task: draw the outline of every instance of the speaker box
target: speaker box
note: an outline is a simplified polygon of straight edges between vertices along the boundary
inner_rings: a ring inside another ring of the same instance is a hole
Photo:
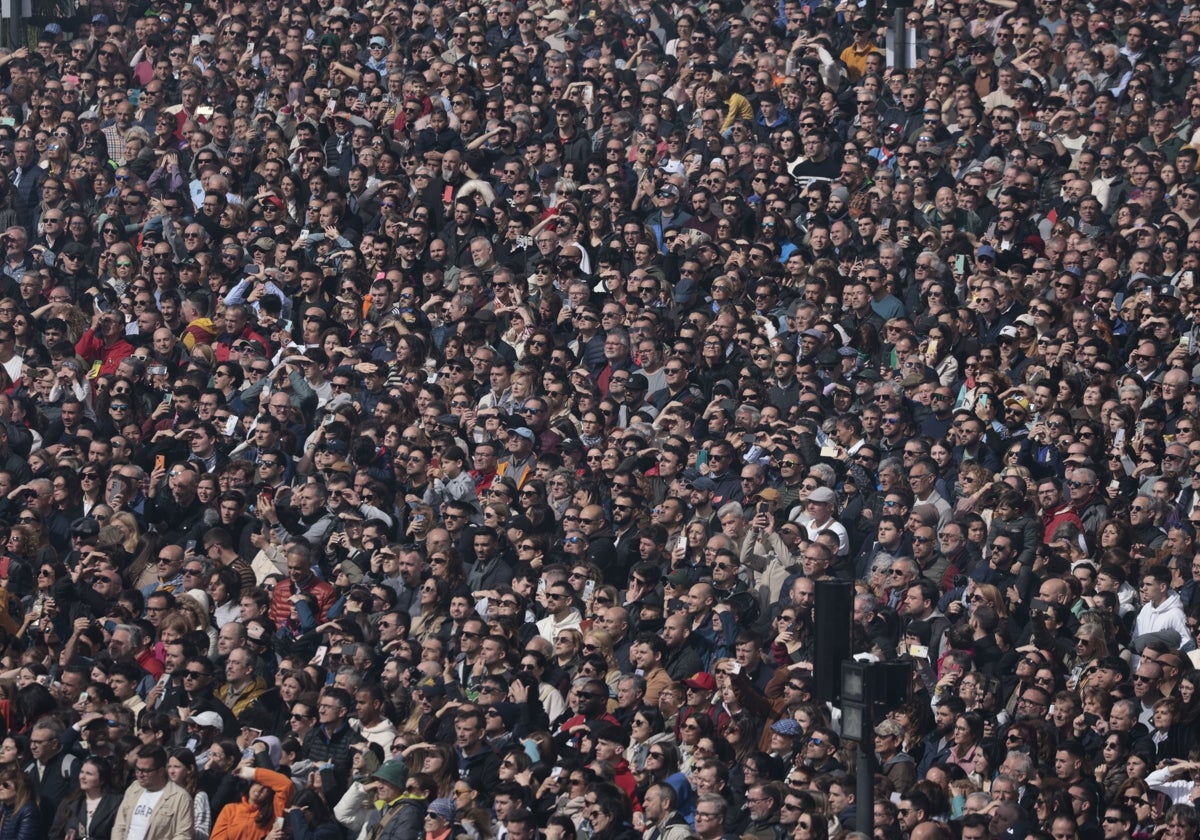
[[[815,582],[814,601],[814,657],[813,666],[815,695],[820,701],[835,702],[840,701],[841,685],[841,662],[851,656],[851,623],[853,619],[854,586],[850,581],[823,580]]]

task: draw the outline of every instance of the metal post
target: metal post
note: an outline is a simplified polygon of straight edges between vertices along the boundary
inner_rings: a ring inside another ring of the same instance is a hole
[[[893,13],[893,19],[895,51],[895,68],[901,70],[907,69],[907,63],[909,40],[909,33],[906,29],[905,19],[907,8],[901,4],[896,4]]]
[[[874,821],[874,772],[875,758],[873,748],[873,717],[868,711],[867,718],[864,723],[869,725],[864,735],[864,740],[857,742],[856,788],[856,820],[855,831],[869,837],[873,837]]]

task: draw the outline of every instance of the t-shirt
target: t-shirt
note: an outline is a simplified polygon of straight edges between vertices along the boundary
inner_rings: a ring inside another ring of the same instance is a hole
[[[144,840],[155,808],[165,792],[165,787],[157,792],[143,791],[133,811],[126,840]]]

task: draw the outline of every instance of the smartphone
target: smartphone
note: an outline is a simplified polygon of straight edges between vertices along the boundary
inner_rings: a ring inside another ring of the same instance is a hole
[[[1031,601],[1030,608],[1032,612],[1039,612],[1044,613],[1048,608],[1049,602],[1043,599],[1036,598]]]
[[[165,468],[165,455],[159,454],[155,459],[155,470],[160,470]]]
[[[701,449],[696,456],[696,466],[698,469],[708,464],[708,451],[705,449]]]
[[[552,779],[557,779],[561,776],[563,772],[563,768],[560,766],[556,766],[552,769],[551,776]]]
[[[309,663],[314,665],[319,666],[324,664],[329,649],[327,645],[322,645],[317,648],[315,653]]]
[[[955,273],[960,275],[965,273],[966,258],[965,255],[960,254],[955,257]]]
[[[1122,428],[1117,430],[1114,436],[1114,446],[1119,447],[1124,444],[1126,437],[1125,429]]]
[[[769,505],[766,501],[759,501],[756,506],[756,512],[760,515],[765,515],[768,513]]]
[[[262,488],[260,492],[263,497],[270,501],[274,500],[276,492],[275,487],[267,486]]]
[[[734,662],[730,664],[730,673],[734,675],[740,675],[742,669],[740,663]]]
[[[912,658],[927,660],[929,659],[929,648],[924,645],[912,644],[909,648],[909,653]]]
[[[595,581],[591,580],[588,580],[585,585],[583,596],[584,600],[588,600],[592,598],[596,587]]]

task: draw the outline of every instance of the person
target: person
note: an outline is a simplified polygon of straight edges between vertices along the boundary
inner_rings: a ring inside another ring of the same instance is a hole
[[[276,820],[283,817],[293,797],[294,785],[290,778],[269,769],[243,764],[237,768],[236,775],[245,782],[249,782],[249,787],[241,799],[222,808],[213,826],[210,840],[260,840],[268,835],[273,828]]]
[[[130,838],[130,840],[155,840],[159,838],[184,840],[193,836],[193,805],[191,796],[182,788],[170,781],[167,771],[167,754],[164,748],[156,744],[145,744],[137,748],[133,766],[134,780],[125,792],[114,822],[113,836]]]
[[[35,792],[30,784],[29,777],[17,768],[11,766],[0,769],[0,833],[17,840],[33,840],[41,835],[43,830],[40,814],[35,799]]]
[[[408,768],[403,760],[391,759],[382,763],[372,776],[376,786],[376,809],[368,816],[364,830],[380,840],[395,840],[418,836],[423,830],[423,823],[426,806],[425,800],[406,791],[409,775]]]
[[[1195,819],[1137,785],[1164,757],[1188,757],[1199,705],[1190,657],[1198,645],[1200,396],[1191,382],[1200,363],[1200,103],[1195,19],[1172,4],[992,4],[987,18],[932,3],[874,19],[863,6],[616,3],[468,4],[156,4],[116,1],[49,21],[0,55],[0,564],[0,679],[8,705],[0,765],[29,768],[44,834],[51,831],[88,755],[111,756],[113,790],[137,798],[126,834],[204,834],[199,795],[186,831],[150,808],[151,787],[129,785],[140,742],[193,750],[214,823],[243,800],[242,760],[318,792],[333,809],[372,783],[363,750],[430,756],[375,814],[405,819],[405,833],[562,840],[587,824],[603,840],[629,835],[654,781],[676,790],[676,812],[705,840],[777,833],[813,840],[851,828],[892,838],[1021,833],[1043,787],[1045,829],[1065,840],[1119,830],[1097,822],[1113,806],[1134,808],[1133,836],[1193,840]],[[847,802],[848,722],[828,719],[825,654],[834,649],[903,679],[908,702],[878,709],[869,743],[901,801]],[[898,25],[915,36],[921,75],[893,65]],[[409,808],[455,791],[455,823]],[[1045,767],[1061,751],[1076,783],[1057,793]],[[319,807],[278,833],[328,833]],[[829,629],[830,583],[857,592]]]
[[[82,762],[79,771],[79,789],[64,799],[58,808],[49,836],[53,838],[65,838],[71,830],[75,836],[109,840],[122,797],[112,789],[115,776],[112,765],[108,759],[98,756],[90,756]]]

